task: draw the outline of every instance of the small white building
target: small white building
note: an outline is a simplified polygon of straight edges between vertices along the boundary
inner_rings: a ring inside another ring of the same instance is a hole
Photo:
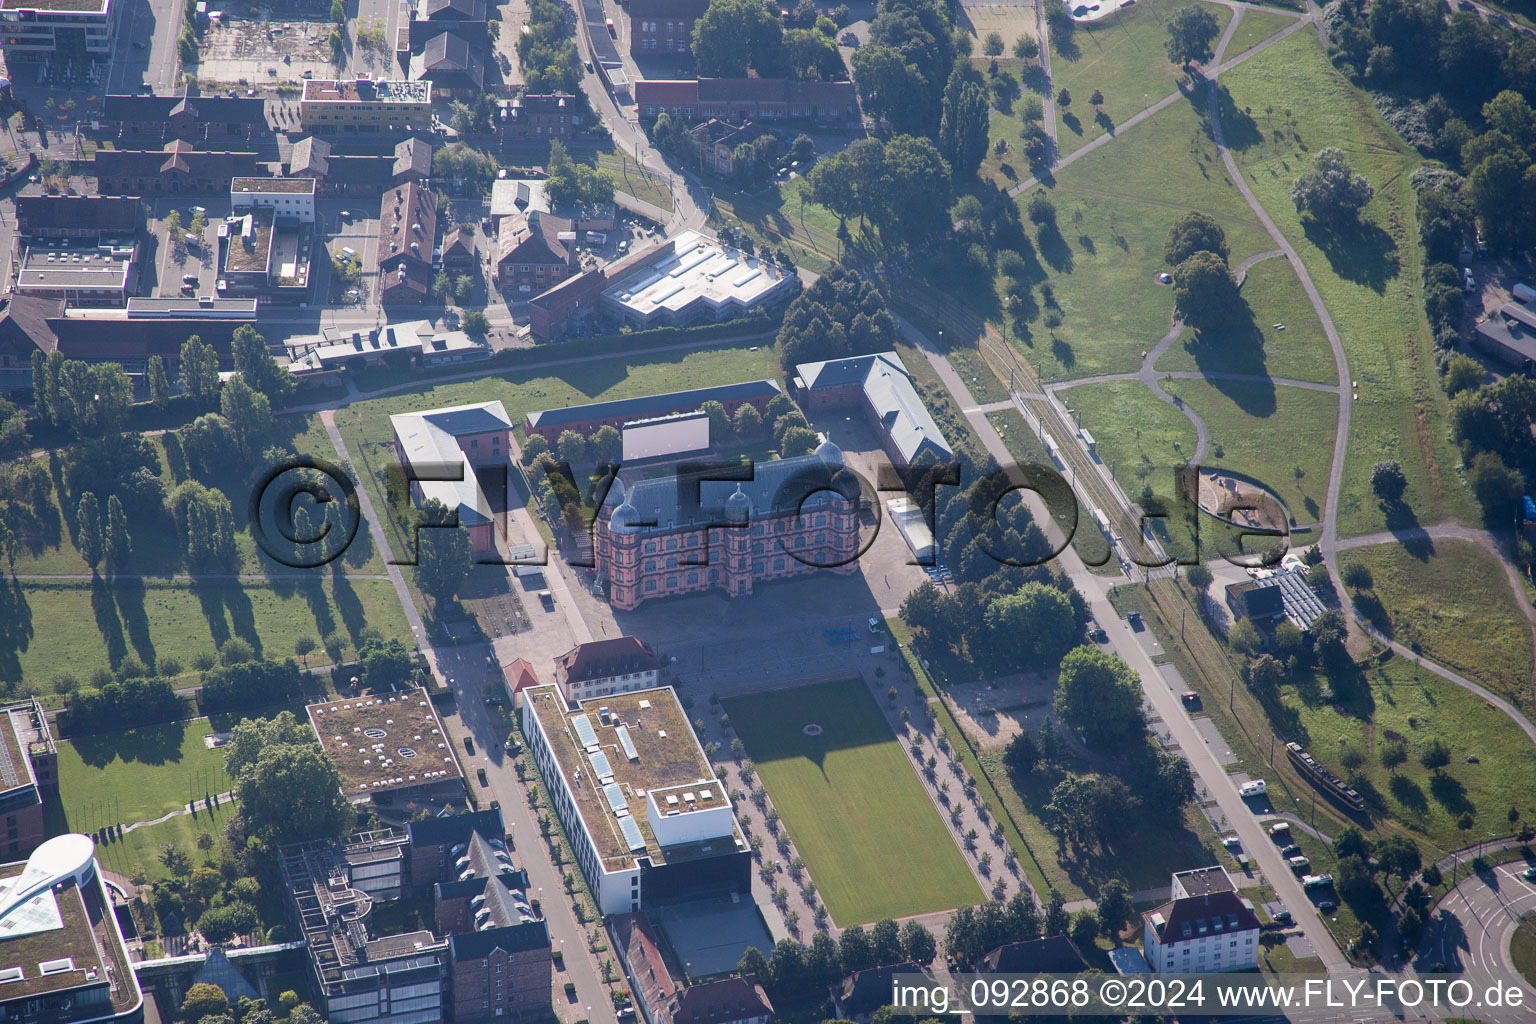
[[[659,662],[649,644],[631,636],[622,636],[579,644],[554,660],[555,680],[567,702],[573,704],[592,698],[656,687],[659,683]]]
[[[310,177],[284,178],[265,177],[237,177],[231,180],[231,204],[234,211],[256,208],[271,208],[277,218],[312,225],[315,221],[316,178]]]
[[[1214,866],[1173,874],[1171,900],[1150,912],[1146,918],[1143,953],[1151,969],[1160,973],[1210,973],[1249,970],[1258,964],[1260,924],[1251,902],[1238,894],[1232,880],[1220,866]]]

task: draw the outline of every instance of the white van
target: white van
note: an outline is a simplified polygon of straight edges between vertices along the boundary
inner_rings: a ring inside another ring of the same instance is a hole
[[[1266,794],[1267,790],[1265,780],[1254,780],[1242,785],[1239,789],[1240,796],[1245,797],[1261,796]]]

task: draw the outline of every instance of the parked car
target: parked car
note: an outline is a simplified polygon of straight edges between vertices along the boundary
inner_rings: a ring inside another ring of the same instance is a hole
[[[1323,899],[1316,904],[1321,912],[1330,913],[1337,909],[1337,903],[1332,899]]]
[[[1279,821],[1270,826],[1268,830],[1270,836],[1278,840],[1283,839],[1288,839],[1290,831],[1290,824],[1285,821]]]
[[[1293,916],[1288,910],[1282,909],[1273,914],[1273,921],[1280,924],[1288,925],[1294,922]]]
[[[194,274],[185,274],[182,279],[183,283],[191,285],[194,285],[198,284],[200,279],[198,275]]]
[[[1184,691],[1181,695],[1181,701],[1187,709],[1195,710],[1201,708],[1202,702],[1199,694],[1194,691]]]
[[[463,744],[467,753],[472,756],[475,752],[474,744],[471,737],[466,736],[463,740]]]
[[[1266,794],[1267,788],[1265,781],[1261,779],[1251,781],[1242,785],[1239,789],[1240,796],[1245,797],[1261,796]]]
[[[1241,841],[1239,837],[1235,835],[1230,835],[1222,838],[1222,842],[1225,847],[1230,850],[1234,850],[1240,847]]]
[[[1301,848],[1298,844],[1291,843],[1284,847],[1281,852],[1283,856],[1288,858],[1298,856],[1302,853]]]
[[[1536,881],[1536,867],[1527,867],[1522,873],[1523,878],[1528,881]]]

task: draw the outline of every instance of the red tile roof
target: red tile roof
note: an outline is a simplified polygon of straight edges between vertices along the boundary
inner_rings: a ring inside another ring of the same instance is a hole
[[[1163,925],[1159,928],[1154,925],[1160,940],[1165,943],[1177,942],[1217,934],[1259,929],[1260,924],[1255,913],[1245,901],[1233,891],[1220,891],[1207,895],[1174,900],[1155,909],[1152,913],[1162,915]]]
[[[555,660],[565,680],[577,682],[616,675],[651,671],[660,668],[651,646],[632,636],[623,636],[578,645]]]

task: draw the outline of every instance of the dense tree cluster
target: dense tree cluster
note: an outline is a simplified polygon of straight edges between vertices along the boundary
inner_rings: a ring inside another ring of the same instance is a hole
[[[777,337],[781,366],[790,373],[797,364],[881,351],[891,348],[896,338],[896,327],[881,295],[874,285],[842,266],[834,266],[789,303]]]
[[[956,909],[946,927],[944,942],[945,952],[960,964],[973,965],[988,952],[1007,943],[1022,942],[1065,932],[1065,911],[1050,923],[1060,926],[1057,931],[1046,931],[1046,923],[1035,904],[1031,893],[1021,888],[1006,902],[994,901],[977,906],[963,906]],[[1052,889],[1049,902],[1060,903],[1061,894]]]
[[[852,58],[853,75],[865,112],[884,122],[894,132],[936,138],[940,127],[942,98],[957,56],[953,29],[944,6],[931,0],[880,0],[868,43],[855,51]]]
[[[1364,176],[1353,172],[1342,150],[1336,147],[1325,147],[1314,156],[1312,168],[1298,176],[1292,184],[1291,197],[1298,212],[1335,227],[1347,226],[1357,221],[1361,212],[1374,196],[1374,188]]]
[[[704,14],[694,24],[692,46],[696,69],[700,77],[743,78],[751,71],[761,78],[781,77],[786,70],[787,56],[782,20],[759,0],[711,0]]]
[[[1501,381],[1460,391],[1451,401],[1450,428],[1469,470],[1468,481],[1491,523],[1505,523],[1524,489],[1523,482],[1536,467],[1536,439],[1531,429],[1536,420],[1536,382],[1524,375],[1512,375]]]
[[[909,245],[945,230],[952,194],[951,167],[930,139],[898,134],[886,143],[877,138],[858,139],[840,153],[819,160],[806,180],[811,199],[846,220],[855,216],[874,225],[886,245]]]
[[[119,730],[145,724],[175,720],[186,710],[170,679],[155,676],[135,657],[122,658],[116,673],[99,672],[90,683],[69,694],[66,713],[70,733],[84,733]]]
[[[298,701],[304,694],[307,675],[292,657],[281,661],[251,658],[217,666],[202,674],[199,704],[205,714],[249,709]]]
[[[814,995],[824,996],[828,985],[852,972],[911,961],[925,965],[934,961],[937,951],[934,936],[915,919],[899,926],[894,920],[884,919],[868,929],[858,926],[847,929],[836,939],[824,932],[816,933],[809,945],[782,938],[767,955],[750,946],[738,965],[744,976],[757,978],[774,1001],[792,1001]]]
[[[516,47],[526,89],[531,93],[543,94],[561,92],[578,93],[582,71],[573,36],[573,14],[570,8],[557,0],[529,0],[527,19],[518,37]]]
[[[987,87],[981,75],[966,61],[957,61],[949,77],[941,101],[941,115],[938,137],[939,148],[957,179],[968,179],[975,176],[986,154],[989,141],[990,102]]]
[[[270,719],[242,719],[234,728],[226,753],[226,770],[234,781],[244,831],[269,842],[292,842],[345,834],[353,824],[355,812],[341,792],[341,780],[336,767],[306,724],[299,723],[290,712],[285,711]]]
[[[411,517],[418,555],[412,571],[418,587],[438,605],[453,598],[467,577],[472,566],[472,548],[468,532],[457,520],[457,510],[450,510],[440,501],[431,498],[415,510]]]
[[[546,193],[552,201],[558,204],[597,203],[609,203],[613,201],[615,185],[612,173],[586,164],[579,164],[572,160],[561,142],[551,141],[547,166]]]

